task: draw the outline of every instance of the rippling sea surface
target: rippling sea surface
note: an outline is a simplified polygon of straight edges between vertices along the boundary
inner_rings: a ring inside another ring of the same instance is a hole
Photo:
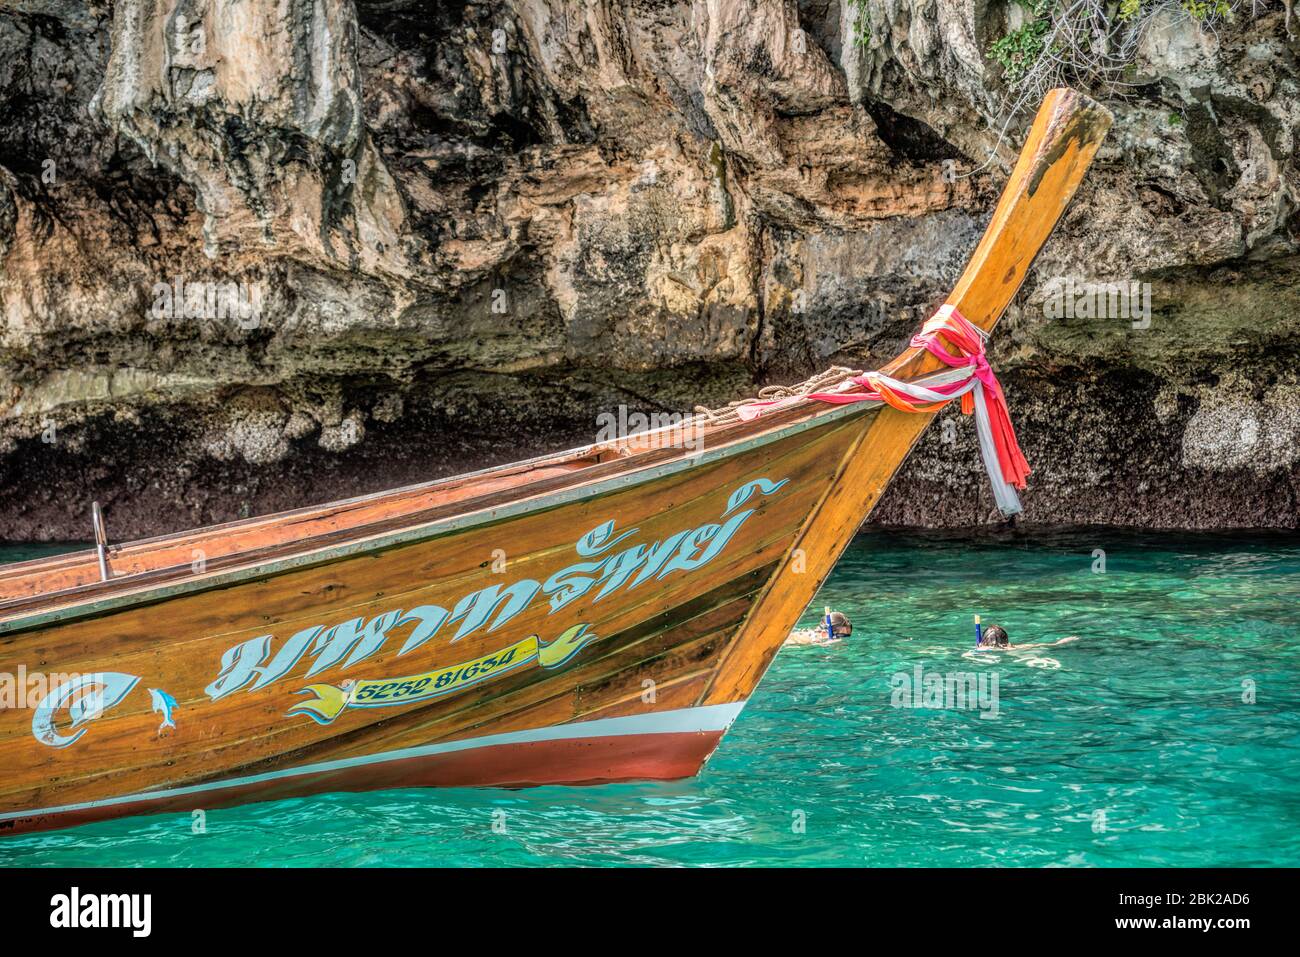
[[[283,801],[207,813],[206,834],[192,834],[189,815],[133,818],[29,837],[0,839],[0,865],[229,866],[571,865],[1238,866],[1300,864],[1300,540],[1293,538],[1147,537],[1099,530],[1042,537],[973,540],[871,533],[858,537],[804,619],[811,626],[826,603],[849,614],[856,628],[853,638],[832,646],[787,646],[701,776],[688,781],[524,790],[410,790]],[[1005,626],[1016,644],[1078,636],[1074,643],[994,653],[973,651],[973,613]],[[966,707],[926,707],[927,678],[965,673],[984,688]],[[32,556],[32,549],[5,548],[0,562]]]

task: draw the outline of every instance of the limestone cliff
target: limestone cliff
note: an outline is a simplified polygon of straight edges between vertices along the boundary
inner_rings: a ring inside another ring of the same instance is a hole
[[[674,410],[723,401],[839,363],[867,366],[890,358],[953,282],[986,222],[1031,110],[1008,117],[1012,83],[989,47],[1026,15],[1000,0],[511,0],[461,5],[430,0],[0,0],[0,539],[86,538],[89,500],[105,501],[115,538],[156,533],[415,481],[590,441],[601,412]],[[1093,89],[1118,118],[1109,143],[996,337],[994,350],[1033,474],[1023,522],[1214,528],[1300,525],[1300,172],[1296,159],[1300,70],[1289,6],[1265,0],[1208,30],[1167,0],[1135,49],[1123,82]],[[927,525],[979,524],[991,518],[968,422],[930,430],[877,512],[876,521]],[[1076,308],[1072,292],[1094,282],[1149,294],[1149,317]]]

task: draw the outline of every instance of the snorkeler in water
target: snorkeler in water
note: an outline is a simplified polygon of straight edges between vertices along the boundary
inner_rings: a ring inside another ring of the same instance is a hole
[[[1025,644],[1011,644],[1006,630],[998,625],[992,625],[983,629],[979,647],[983,649],[998,650],[1014,650],[1057,646],[1078,640],[1078,636],[1069,636],[1053,642],[1041,642]]]
[[[980,642],[980,647],[999,648],[1009,648],[1009,637],[1007,633],[1001,626],[996,625],[992,625],[983,630]]]
[[[789,645],[803,645],[828,644],[849,637],[853,631],[852,625],[846,615],[841,612],[831,612],[829,616],[830,624],[830,635],[825,625],[814,628],[796,630],[787,638],[784,644]]]

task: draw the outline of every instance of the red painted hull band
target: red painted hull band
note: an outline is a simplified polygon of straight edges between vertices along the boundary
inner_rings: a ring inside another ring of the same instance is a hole
[[[723,731],[632,734],[511,743],[375,763],[159,799],[142,798],[110,805],[34,815],[0,822],[0,835],[32,832],[70,827],[126,816],[157,813],[189,813],[196,809],[213,810],[252,802],[285,799],[337,791],[354,792],[413,787],[490,787],[519,788],[546,785],[584,785],[634,780],[671,780],[695,776],[722,738]]]

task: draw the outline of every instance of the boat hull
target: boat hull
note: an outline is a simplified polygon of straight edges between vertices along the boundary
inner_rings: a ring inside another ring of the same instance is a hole
[[[330,792],[357,792],[420,787],[485,787],[520,788],[550,785],[578,786],[637,780],[673,780],[696,776],[740,711],[739,705],[680,709],[618,718],[581,721],[549,728],[487,736],[228,779],[203,784],[66,805],[0,821],[0,832],[20,833],[76,826],[132,815],[216,810],[253,802],[289,799]]]
[[[56,673],[34,708],[0,710],[0,765],[20,769],[0,782],[0,833],[16,833],[148,811],[185,811],[327,791],[419,786],[520,786],[687,777],[698,772],[762,674],[711,700],[712,684],[756,601],[782,569],[801,576],[796,546],[810,517],[827,496],[842,465],[872,427],[879,409],[841,411],[704,456],[692,451],[600,494],[563,502],[544,495],[504,519],[490,513],[399,543],[378,539],[371,549],[319,556],[315,564],[248,576],[157,601],[120,602],[0,636],[5,669]]]

